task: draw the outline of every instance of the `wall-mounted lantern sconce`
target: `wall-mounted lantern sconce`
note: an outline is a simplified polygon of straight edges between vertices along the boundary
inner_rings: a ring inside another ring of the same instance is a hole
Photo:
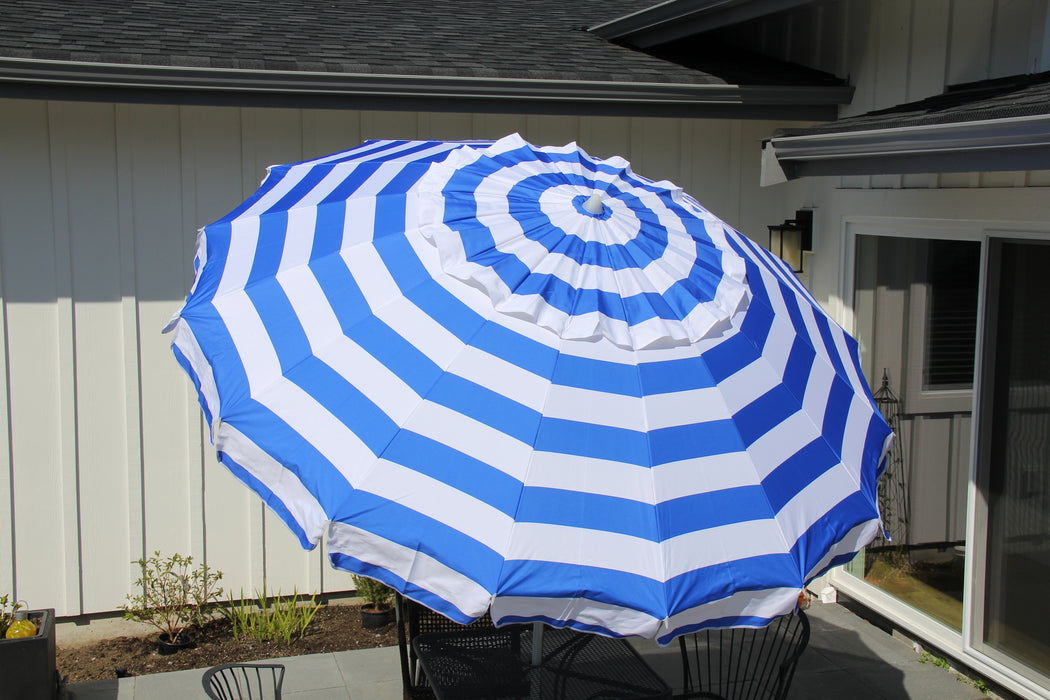
[[[803,272],[803,251],[812,251],[812,226],[813,214],[812,210],[798,210],[795,214],[795,218],[786,220],[781,224],[768,226],[769,232],[769,250],[779,257],[797,273]]]

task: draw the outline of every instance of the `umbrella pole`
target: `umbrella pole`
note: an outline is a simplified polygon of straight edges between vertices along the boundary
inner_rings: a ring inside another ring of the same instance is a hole
[[[542,657],[542,649],[543,623],[536,620],[533,624],[532,649],[532,665],[536,666],[540,665]]]

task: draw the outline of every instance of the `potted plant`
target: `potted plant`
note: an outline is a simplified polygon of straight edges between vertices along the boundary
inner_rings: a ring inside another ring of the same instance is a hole
[[[0,680],[0,695],[25,700],[51,700],[59,696],[60,689],[59,676],[56,670],[56,651],[54,629],[54,609],[30,610],[21,610],[24,606],[17,602],[10,604],[7,594],[0,596]],[[16,611],[35,625],[32,635],[16,638],[6,639],[6,634],[15,617]]]
[[[366,604],[360,608],[362,627],[366,629],[377,629],[387,624],[390,620],[392,609],[391,604],[394,592],[384,584],[376,580],[354,574],[352,576],[358,596],[366,599]]]
[[[207,565],[193,566],[193,558],[175,554],[168,558],[162,558],[158,550],[152,557],[132,562],[139,566],[141,574],[135,585],[141,592],[127,597],[128,603],[123,606],[124,618],[147,623],[159,630],[158,645],[159,653],[167,655],[194,644],[188,628],[208,620],[222,590],[217,584],[223,572],[210,569]]]

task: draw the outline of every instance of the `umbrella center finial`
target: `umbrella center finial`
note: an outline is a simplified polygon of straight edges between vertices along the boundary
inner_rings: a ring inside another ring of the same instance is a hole
[[[595,191],[582,205],[583,209],[592,215],[597,216],[601,215],[604,211],[604,206],[602,203],[602,198],[599,192]]]

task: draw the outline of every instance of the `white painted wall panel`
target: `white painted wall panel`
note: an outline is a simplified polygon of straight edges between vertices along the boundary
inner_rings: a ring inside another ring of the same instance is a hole
[[[327,154],[371,138],[497,138],[517,130],[537,145],[576,142],[597,156],[625,155],[641,175],[674,181],[741,230],[764,242],[767,224],[787,218],[799,204],[801,185],[762,189],[758,185],[759,142],[780,123],[654,119],[159,106],[0,100],[0,354],[9,370],[0,384],[5,399],[0,416],[0,520],[11,528],[11,538],[0,538],[0,590],[65,615],[112,611],[122,603],[137,573],[131,561],[156,550],[193,556],[224,572],[226,588],[251,594],[266,584],[270,591],[330,592],[352,589],[348,574],[330,569],[321,547],[305,553],[282,523],[215,459],[192,387],[171,356],[168,339],[159,332],[189,290],[196,230],[227,213],[255,190],[269,165]]]

